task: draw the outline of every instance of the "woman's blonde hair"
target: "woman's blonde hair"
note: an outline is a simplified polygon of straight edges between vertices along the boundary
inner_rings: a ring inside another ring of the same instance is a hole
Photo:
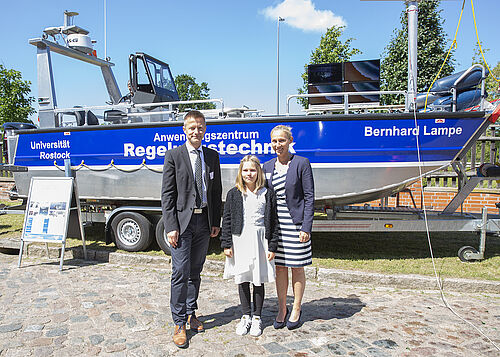
[[[270,135],[272,136],[274,132],[278,131],[282,131],[286,135],[288,139],[291,139],[293,137],[292,134],[292,129],[290,126],[282,125],[277,125],[271,130]]]
[[[256,156],[252,155],[247,155],[241,159],[239,167],[235,185],[241,193],[246,193],[246,186],[243,179],[242,174],[242,170],[244,162],[252,162],[257,172],[256,186],[256,190],[257,190],[265,186],[265,180],[263,171],[259,160]]]

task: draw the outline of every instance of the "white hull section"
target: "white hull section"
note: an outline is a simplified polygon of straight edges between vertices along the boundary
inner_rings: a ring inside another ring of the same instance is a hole
[[[420,171],[424,175],[432,171],[438,170],[448,165],[448,162],[403,163],[395,162],[388,163],[312,164],[315,184],[315,195],[317,204],[344,205],[365,202],[382,198],[399,191],[408,186],[420,177]],[[79,194],[81,199],[141,201],[160,201],[162,170],[162,165],[152,165],[136,170],[137,166],[102,167],[98,166],[79,167],[75,172],[77,180]],[[31,177],[39,176],[56,177],[65,175],[61,168],[53,167],[30,167],[28,172],[14,173],[19,196],[24,197],[28,195]],[[229,189],[234,186],[238,165],[221,165],[223,185],[223,199]]]

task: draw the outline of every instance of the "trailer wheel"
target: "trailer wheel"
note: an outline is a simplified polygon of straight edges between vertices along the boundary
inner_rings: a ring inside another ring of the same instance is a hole
[[[118,248],[123,250],[132,252],[144,250],[151,244],[152,240],[151,230],[152,226],[149,220],[144,216],[136,212],[123,212],[116,215],[116,217],[112,220],[111,225],[115,238],[115,243]]]
[[[471,262],[476,260],[476,259],[471,257],[471,255],[475,255],[479,253],[476,249],[470,246],[464,246],[459,249],[458,254],[459,259],[463,262]]]
[[[156,240],[159,246],[164,252],[165,254],[170,256],[171,252],[170,245],[168,241],[166,231],[165,233],[163,221],[161,217],[156,226],[155,232]]]

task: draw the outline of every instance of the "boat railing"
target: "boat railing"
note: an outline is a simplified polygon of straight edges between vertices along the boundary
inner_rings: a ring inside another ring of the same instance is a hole
[[[357,109],[369,109],[384,110],[407,109],[408,105],[381,105],[377,102],[365,103],[349,103],[349,96],[378,95],[405,95],[405,103],[409,103],[407,91],[361,91],[357,92],[342,92],[322,93],[300,94],[287,95],[286,108],[286,115],[290,116],[290,100],[296,98],[301,98],[334,97],[343,97],[344,103],[342,104],[337,104],[319,105],[305,111],[336,111],[343,110],[344,114],[348,114],[350,110]]]
[[[183,112],[179,112],[177,108],[180,105],[191,105],[209,103],[218,103],[221,109],[207,110],[200,110],[209,112],[213,116],[220,117],[224,116],[224,101],[219,97],[214,99],[194,100],[159,102],[153,103],[137,104],[130,102],[97,106],[79,106],[68,108],[55,108],[54,113],[56,117],[57,126],[64,126],[63,119],[63,115],[72,115],[76,116],[83,112],[85,116],[79,125],[87,125],[98,124],[98,122],[90,122],[91,115],[100,112],[104,115],[97,114],[97,116],[102,118],[110,124],[142,121],[147,122],[170,121],[177,120]],[[115,118],[107,121],[106,113],[113,113]],[[153,119],[156,116],[161,116],[159,120]],[[151,110],[146,109],[151,108]]]
[[[490,125],[484,134],[476,141],[476,145],[473,145],[467,154],[460,163],[465,170],[467,177],[476,176],[479,168],[483,163],[497,164],[499,160],[498,156],[498,143],[500,143],[500,125]],[[460,184],[460,180],[459,176],[450,166],[444,169],[426,176],[426,187],[437,189],[454,189],[458,188]],[[484,180],[478,188],[498,191],[500,188],[500,184],[493,180]]]
[[[217,99],[194,100],[178,101],[160,102],[156,103],[136,104],[132,104],[133,107],[138,108],[156,107],[158,106],[167,107],[169,111],[175,111],[174,106],[181,105],[193,104],[212,103],[219,103],[221,106],[221,112],[224,112],[224,102],[222,98],[215,98]],[[158,114],[153,112],[149,112],[152,114]]]

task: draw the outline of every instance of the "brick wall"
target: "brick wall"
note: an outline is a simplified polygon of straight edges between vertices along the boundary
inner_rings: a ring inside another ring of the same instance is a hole
[[[9,200],[9,197],[7,192],[11,190],[14,185],[14,179],[11,177],[0,177],[0,200]]]
[[[497,211],[495,203],[500,202],[500,190],[495,189],[477,188],[465,199],[462,207],[464,212],[477,213],[481,212],[482,207],[487,207],[489,211],[493,210]],[[424,187],[424,201],[426,208],[434,210],[443,210],[453,198],[458,190],[454,188],[430,187]],[[422,207],[421,199],[422,193],[420,182],[416,182],[408,188],[411,193],[418,208]],[[409,192],[399,192],[399,206],[414,207]],[[397,197],[388,197],[387,204],[388,207],[396,207]],[[367,202],[370,206],[382,206],[382,200]],[[459,206],[457,211],[461,211]]]

